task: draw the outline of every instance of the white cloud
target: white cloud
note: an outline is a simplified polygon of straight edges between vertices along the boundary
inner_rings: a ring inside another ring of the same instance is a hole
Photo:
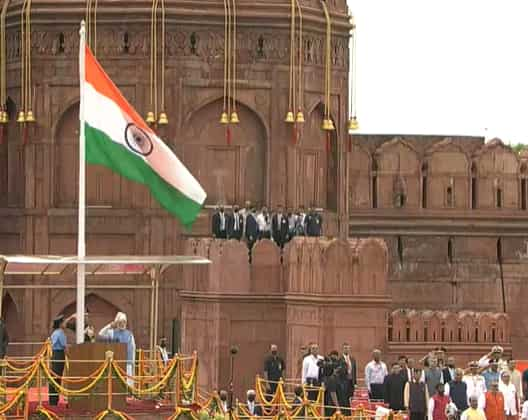
[[[484,135],[501,137],[504,141],[528,143],[528,124],[526,120],[528,109],[528,25],[524,23],[528,10],[528,2],[521,0],[348,0],[350,10],[355,16],[357,28],[357,113],[362,132],[383,133],[463,134]]]

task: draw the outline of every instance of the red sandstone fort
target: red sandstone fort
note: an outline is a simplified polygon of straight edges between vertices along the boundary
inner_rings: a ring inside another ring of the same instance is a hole
[[[316,340],[325,352],[349,342],[361,365],[366,362],[373,347],[382,348],[388,361],[398,354],[420,355],[441,344],[462,362],[486,353],[494,342],[518,358],[528,352],[528,315],[521,309],[528,300],[527,156],[517,154],[497,139],[485,143],[483,138],[428,136],[350,136],[347,130],[349,90],[349,35],[351,26],[345,0],[327,0],[331,22],[331,89],[325,96],[325,16],[320,0],[299,0],[303,12],[302,71],[300,86],[305,121],[292,136],[292,127],[283,121],[288,109],[290,46],[289,1],[238,1],[235,83],[239,123],[232,126],[229,143],[219,119],[223,104],[224,70],[224,4],[219,0],[166,1],[166,44],[163,50],[165,109],[170,123],[156,127],[159,133],[195,175],[208,193],[207,206],[190,232],[153,203],[146,189],[99,167],[88,166],[87,201],[88,255],[203,255],[212,261],[211,266],[176,268],[166,271],[162,282],[159,329],[175,351],[200,353],[200,383],[210,389],[227,385],[230,345],[239,345],[237,392],[251,387],[270,343],[276,343],[286,359],[288,376],[299,375],[300,346]],[[76,251],[79,86],[77,64],[79,20],[85,17],[84,1],[32,0],[30,14],[30,43],[21,43],[21,0],[3,1],[2,88],[9,122],[0,124],[0,254],[72,254]],[[97,57],[132,104],[142,113],[150,112],[151,6],[147,1],[129,0],[125,11],[111,1],[99,0],[97,16]],[[292,240],[282,251],[272,242],[265,239],[254,246],[250,263],[245,243],[215,240],[210,237],[211,208],[218,202],[242,204],[246,201],[291,207],[315,204],[324,214],[324,238]],[[2,309],[13,343],[10,353],[29,354],[38,347],[16,343],[41,342],[48,336],[54,315],[75,312],[75,284],[71,276],[53,280],[54,288],[45,288],[47,279],[28,277],[7,278]],[[119,311],[125,311],[139,346],[148,345],[150,287],[147,280],[101,276],[89,280],[87,302],[93,323],[99,328]],[[336,129],[328,133],[321,129],[328,104]],[[27,112],[29,105],[37,122],[16,121],[21,110]],[[30,82],[24,75],[32,68]]]

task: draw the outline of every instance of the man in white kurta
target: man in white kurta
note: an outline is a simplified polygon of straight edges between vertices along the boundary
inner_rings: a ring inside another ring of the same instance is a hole
[[[127,315],[119,311],[114,321],[102,328],[98,335],[109,340],[112,342],[122,343],[127,345],[127,360],[126,369],[128,378],[127,379],[127,383],[131,386],[133,385],[133,381],[132,377],[134,373],[135,355],[136,348],[134,336],[131,331],[127,329]]]

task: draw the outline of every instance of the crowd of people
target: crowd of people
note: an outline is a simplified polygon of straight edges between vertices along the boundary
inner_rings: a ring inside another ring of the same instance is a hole
[[[381,353],[378,349],[373,352],[373,359],[365,368],[365,382],[371,399],[384,401],[392,411],[408,411],[410,420],[486,420],[509,420],[528,419],[528,402],[523,402],[528,390],[528,370],[523,373],[516,369],[515,360],[504,360],[503,349],[497,346],[479,360],[470,362],[465,370],[456,366],[455,359],[447,356],[446,350],[442,348],[432,351],[419,361],[401,355],[398,361],[391,364],[389,372],[385,363],[381,361]]]
[[[264,205],[259,212],[249,201],[242,209],[237,205],[233,205],[231,212],[226,212],[224,206],[218,206],[212,217],[212,233],[214,238],[244,240],[250,249],[259,239],[271,239],[281,248],[295,236],[306,236],[317,237],[322,235],[323,218],[321,214],[316,211],[314,207],[310,207],[307,212],[302,205],[296,212],[290,208],[286,210],[282,205],[278,205],[275,210],[271,212]]]
[[[381,403],[394,412],[407,412],[410,420],[520,420],[528,420],[528,401],[523,401],[528,394],[528,370],[522,373],[516,369],[516,361],[504,358],[504,350],[496,345],[490,352],[477,361],[471,361],[465,369],[457,366],[455,358],[448,355],[446,349],[438,348],[418,360],[401,355],[389,368],[382,360],[381,350],[373,350],[372,359],[364,368],[364,382],[371,401]],[[344,343],[341,353],[335,350],[324,356],[320,354],[318,344],[313,343],[303,348],[304,353],[300,361],[301,386],[295,388],[292,403],[294,407],[302,404],[303,396],[312,401],[316,401],[319,387],[325,387],[325,416],[331,416],[339,409],[343,415],[350,415],[351,401],[358,383],[358,371],[356,361],[350,352],[350,344]],[[285,364],[276,345],[272,345],[264,363],[264,378],[267,384],[266,388],[269,398],[275,393],[278,382],[285,377]],[[246,406],[251,408],[252,415],[258,415],[261,409],[254,399],[255,391],[249,390]]]

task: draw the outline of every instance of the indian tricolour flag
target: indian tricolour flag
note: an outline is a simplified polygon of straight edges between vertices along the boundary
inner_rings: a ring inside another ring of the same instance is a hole
[[[206,194],[202,187],[166,144],[151,129],[128,102],[105,72],[91,52],[88,46],[84,46],[84,60],[81,60],[81,123],[84,127],[86,147],[86,159],[88,163],[102,165],[133,181],[146,185],[158,203],[181,221],[183,225],[190,226],[194,222],[206,198]]]

